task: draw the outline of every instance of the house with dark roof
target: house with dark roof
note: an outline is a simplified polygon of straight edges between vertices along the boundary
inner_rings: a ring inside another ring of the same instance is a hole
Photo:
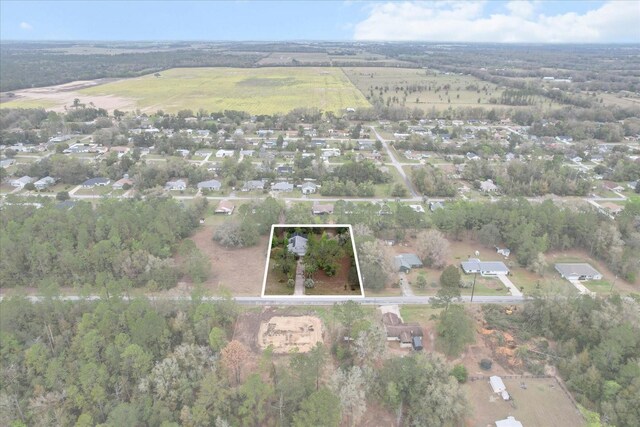
[[[394,264],[397,270],[404,273],[410,272],[414,268],[422,268],[423,264],[419,257],[415,254],[411,253],[404,253],[406,254],[401,254],[394,257]]]
[[[243,185],[242,190],[242,191],[246,191],[263,190],[264,188],[265,182],[261,180],[249,180]]]
[[[97,178],[93,178],[89,179],[82,183],[83,188],[92,188],[96,186],[105,186],[109,184],[111,182],[109,178],[101,177],[95,177]]]
[[[328,215],[333,214],[334,210],[334,205],[332,204],[316,204],[312,206],[312,214],[315,215]]]
[[[417,323],[405,323],[394,313],[388,312],[383,314],[382,319],[383,325],[387,335],[387,341],[399,341],[401,348],[413,348],[416,350],[422,350],[422,338],[424,334],[421,326]],[[415,341],[414,337],[421,337]]]

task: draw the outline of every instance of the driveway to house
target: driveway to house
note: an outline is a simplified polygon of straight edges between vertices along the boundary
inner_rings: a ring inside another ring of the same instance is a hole
[[[522,292],[516,287],[506,275],[497,275],[498,279],[509,289],[512,296],[516,296],[521,297],[523,296]]]
[[[415,296],[415,295],[408,281],[404,272],[400,272],[399,275],[399,281],[400,287],[402,291],[402,295],[405,296],[411,297]]]
[[[294,293],[294,296],[304,296],[304,267],[302,263],[302,259],[297,260],[296,273]]]
[[[586,295],[595,296],[595,293],[591,291],[578,280],[573,280],[569,279],[569,282],[578,290],[580,294]]]

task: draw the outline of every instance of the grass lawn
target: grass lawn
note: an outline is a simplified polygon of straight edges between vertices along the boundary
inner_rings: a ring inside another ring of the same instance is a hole
[[[105,186],[96,186],[92,188],[85,188],[81,187],[81,188],[73,194],[77,195],[93,195],[97,196],[106,195],[110,193],[111,193],[112,189],[111,185],[107,185]]]
[[[421,324],[425,324],[429,322],[432,316],[437,316],[443,310],[440,308],[434,308],[429,306],[423,305],[402,305],[400,308],[400,313],[405,323],[406,322],[417,322]]]
[[[592,280],[590,281],[586,281],[582,282],[590,291],[595,292],[600,295],[609,295],[611,292],[611,288],[612,282],[605,280]],[[615,291],[615,284],[614,289]]]
[[[341,68],[294,67],[278,68],[176,68],[162,71],[159,78],[151,74],[137,78],[127,79],[81,90],[79,92],[86,95],[112,95],[135,100],[137,107],[143,110],[155,111],[159,109],[174,113],[182,109],[189,109],[196,111],[201,108],[211,112],[229,110],[238,110],[256,114],[285,113],[295,108],[313,106],[325,111],[333,111],[337,113],[349,107],[370,107],[369,103],[362,94],[349,80]]]
[[[0,109],[8,108],[22,108],[26,109],[33,108],[50,108],[59,104],[56,102],[44,99],[35,99],[22,98],[0,103]]]

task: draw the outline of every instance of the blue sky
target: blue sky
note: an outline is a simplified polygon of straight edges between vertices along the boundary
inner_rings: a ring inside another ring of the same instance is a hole
[[[640,0],[608,1],[405,1],[401,2],[329,1],[218,1],[214,2],[130,1],[70,1],[24,1],[2,0],[0,4],[0,39],[5,40],[405,40],[513,42],[640,42]]]

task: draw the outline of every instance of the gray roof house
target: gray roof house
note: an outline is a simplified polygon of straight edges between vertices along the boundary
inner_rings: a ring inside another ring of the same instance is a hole
[[[206,181],[203,181],[197,184],[198,189],[216,190],[214,191],[220,190],[221,186],[221,182],[217,180],[214,179]]]
[[[491,179],[487,179],[489,180],[483,181],[480,183],[480,187],[481,191],[486,192],[493,192],[498,190],[498,188]]]
[[[587,263],[559,263],[555,264],[555,268],[563,278],[570,280],[601,280],[603,275]]]
[[[494,261],[487,262],[483,262],[476,258],[470,258],[466,261],[463,261],[461,264],[463,271],[467,274],[479,273],[483,276],[508,275],[509,270],[503,262],[492,262]]]
[[[292,252],[299,256],[303,256],[306,254],[307,246],[308,239],[303,237],[299,235],[296,235],[289,239],[287,247],[288,251]]]
[[[394,257],[394,264],[398,271],[405,272],[410,272],[412,268],[419,268],[423,267],[423,263],[417,255],[412,253],[407,253],[405,254],[401,254]]]
[[[52,177],[48,176],[39,180],[34,183],[36,189],[41,190],[45,189],[54,184],[56,180]]]
[[[166,190],[177,191],[185,190],[187,186],[187,182],[185,180],[181,179],[176,179],[178,180],[169,181],[166,183],[165,188]]]
[[[258,180],[248,180],[244,185],[242,189],[242,191],[264,190],[264,181]]]
[[[95,186],[105,186],[109,184],[111,182],[109,178],[99,177],[95,177],[97,178],[93,178],[89,179],[82,183],[82,186],[86,188],[91,188]]]
[[[34,181],[34,178],[32,178],[28,176],[23,176],[23,177],[15,179],[10,182],[11,186],[16,187],[23,188],[25,185]]]
[[[307,182],[306,182],[301,185],[301,190],[303,194],[311,194],[316,192],[317,190],[317,186],[315,183]]]
[[[286,182],[280,182],[273,184],[271,188],[274,191],[292,191],[294,187],[293,184]]]

